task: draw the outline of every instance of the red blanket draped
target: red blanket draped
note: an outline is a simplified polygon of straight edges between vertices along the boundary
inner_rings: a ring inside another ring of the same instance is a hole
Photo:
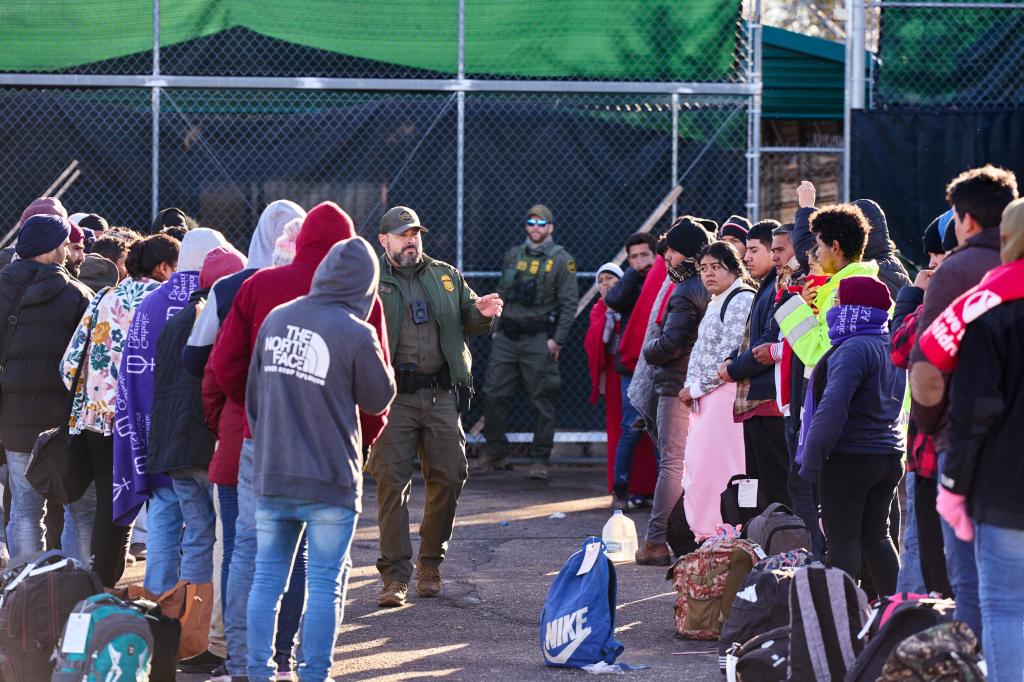
[[[620,347],[621,363],[631,372],[635,371],[636,364],[641,352],[647,328],[648,320],[653,306],[667,273],[666,264],[662,257],[658,256],[643,284],[640,295],[623,332]]]
[[[612,490],[615,451],[621,434],[622,408],[620,377],[615,368],[614,356],[608,353],[602,339],[607,309],[603,301],[599,300],[591,309],[588,329],[584,343],[592,386],[590,401],[593,405],[598,402],[603,381],[606,411],[608,491]],[[653,456],[653,446],[648,436],[644,435],[635,447],[628,491],[632,494],[652,496],[657,478],[657,465]],[[645,327],[651,304],[644,315]],[[639,311],[639,303],[633,314],[634,319]]]

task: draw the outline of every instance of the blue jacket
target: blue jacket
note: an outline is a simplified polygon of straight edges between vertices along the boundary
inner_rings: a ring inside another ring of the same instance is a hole
[[[774,343],[779,340],[780,328],[774,318],[776,289],[775,291],[776,272],[773,268],[760,283],[759,288],[754,297],[748,322],[749,342],[747,346],[741,353],[739,348],[727,370],[733,381],[751,380],[747,400],[770,400],[776,398],[774,374],[775,365],[763,365],[754,357],[752,349],[766,343]]]
[[[827,359],[827,370],[825,386],[806,435],[800,476],[808,480],[815,480],[831,453],[855,454],[876,454],[900,456],[905,449],[900,425],[901,411],[905,394],[906,372],[894,366],[889,357],[889,334],[874,336],[853,336],[840,343]],[[813,377],[806,390],[814,390]]]

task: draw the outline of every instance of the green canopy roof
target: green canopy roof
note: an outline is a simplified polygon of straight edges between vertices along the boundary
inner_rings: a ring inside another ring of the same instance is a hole
[[[762,68],[763,87],[762,117],[772,119],[839,119],[843,117],[844,97],[845,45],[841,43],[808,36],[765,25],[762,40],[763,49]]]

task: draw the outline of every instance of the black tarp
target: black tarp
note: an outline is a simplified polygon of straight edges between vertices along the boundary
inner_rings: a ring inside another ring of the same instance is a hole
[[[1004,110],[998,111],[855,111],[852,123],[851,198],[871,198],[878,202],[886,213],[892,237],[904,255],[923,263],[921,236],[925,228],[937,215],[946,210],[945,187],[951,179],[964,170],[988,163],[1007,168],[1024,178],[1024,110]]]

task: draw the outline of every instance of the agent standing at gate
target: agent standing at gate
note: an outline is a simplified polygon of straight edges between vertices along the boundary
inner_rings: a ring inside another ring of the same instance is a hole
[[[509,398],[515,393],[520,375],[537,411],[530,454],[532,462],[528,475],[533,479],[545,479],[554,438],[556,401],[560,381],[558,358],[573,323],[579,298],[575,260],[565,249],[552,241],[554,223],[551,210],[539,204],[529,209],[526,220],[527,241],[509,250],[504,257],[498,293],[509,304],[494,336],[485,381],[485,423],[483,431],[488,444],[475,469],[483,471],[505,468],[508,448],[506,425]]]
[[[384,585],[377,603],[384,608],[404,605],[412,572],[408,506],[414,464],[418,447],[425,488],[425,508],[420,529],[416,590],[421,597],[435,597],[441,590],[440,566],[451,538],[457,503],[467,475],[465,438],[459,414],[467,412],[471,395],[471,357],[464,338],[488,332],[492,319],[502,314],[503,300],[495,293],[478,298],[455,267],[424,255],[421,234],[426,231],[413,210],[399,205],[386,212],[381,220],[379,240],[385,252],[381,255],[379,288],[398,390],[384,431],[371,449],[367,469],[377,482],[377,502],[381,552],[376,564]]]

